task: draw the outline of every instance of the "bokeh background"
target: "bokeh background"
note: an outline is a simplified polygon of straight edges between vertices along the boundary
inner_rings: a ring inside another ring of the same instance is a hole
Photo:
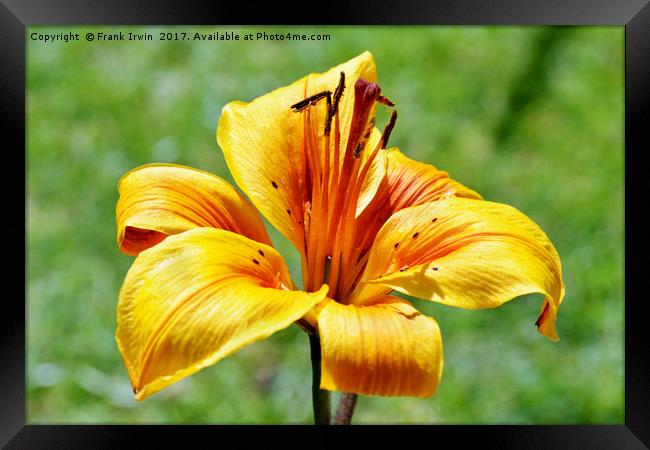
[[[115,240],[116,182],[127,170],[148,162],[180,163],[207,170],[232,182],[214,134],[222,106],[234,99],[247,101],[314,71],[321,72],[368,49],[375,55],[382,92],[397,103],[400,117],[390,140],[410,156],[436,165],[490,200],[514,205],[539,223],[552,239],[561,255],[567,293],[558,318],[559,342],[553,343],[537,333],[534,326],[542,297],[526,296],[493,310],[466,311],[415,299],[416,306],[439,321],[443,334],[445,365],[442,382],[436,395],[429,399],[360,397],[353,423],[623,423],[623,87],[623,27],[504,27],[132,28],[34,28],[30,32],[81,32],[82,42],[48,43],[28,40],[28,259],[28,352],[27,356],[28,416],[29,423],[311,423],[311,376],[307,336],[294,325],[223,360],[141,403],[135,401],[114,338],[118,290],[133,259],[118,252]],[[330,41],[158,41],[159,31],[329,33]],[[85,42],[85,31],[149,31],[155,35],[151,42]],[[272,240],[288,260],[295,280],[300,280],[297,252],[273,229]]]

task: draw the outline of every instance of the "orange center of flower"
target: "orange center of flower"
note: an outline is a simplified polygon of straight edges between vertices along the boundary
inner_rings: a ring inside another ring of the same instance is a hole
[[[392,106],[393,102],[380,95],[380,85],[360,79],[354,84],[354,107],[347,136],[342,136],[339,109],[340,100],[345,88],[345,75],[342,71],[339,83],[334,92],[326,91],[310,96],[292,106],[293,111],[303,113],[303,149],[304,179],[298,182],[303,191],[302,226],[304,231],[303,258],[303,280],[306,291],[316,291],[324,282],[330,286],[329,296],[344,304],[358,281],[367,261],[367,255],[372,239],[385,219],[380,211],[365,211],[357,217],[357,205],[362,188],[379,150],[385,147],[397,117],[396,111],[392,112],[391,118],[380,139],[372,149],[367,145],[375,124],[374,106],[377,102]],[[363,152],[369,152],[366,158]]]

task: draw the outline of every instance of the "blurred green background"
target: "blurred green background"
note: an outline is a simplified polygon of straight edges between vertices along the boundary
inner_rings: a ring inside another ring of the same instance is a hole
[[[490,200],[512,204],[538,222],[554,242],[562,258],[567,294],[557,321],[561,341],[554,343],[537,334],[534,325],[542,297],[521,298],[494,310],[466,311],[415,299],[415,306],[437,319],[443,332],[445,367],[438,393],[429,399],[360,397],[353,423],[623,423],[623,88],[624,27],[483,27],[153,28],[31,28],[29,32],[80,32],[82,41],[48,43],[28,40],[28,356],[28,422],[37,423],[312,423],[308,337],[295,325],[241,351],[142,402],[135,402],[114,338],[118,290],[133,259],[118,252],[115,240],[116,182],[129,169],[148,162],[178,163],[210,171],[232,181],[214,136],[222,105],[236,99],[247,101],[314,71],[321,72],[368,49],[375,55],[382,92],[396,102],[401,115],[390,141],[410,156],[436,165]],[[330,41],[232,42],[158,41],[159,31],[330,33]],[[85,42],[85,31],[149,31],[155,35],[151,42]],[[272,238],[289,262],[295,280],[300,280],[297,252],[273,229]]]

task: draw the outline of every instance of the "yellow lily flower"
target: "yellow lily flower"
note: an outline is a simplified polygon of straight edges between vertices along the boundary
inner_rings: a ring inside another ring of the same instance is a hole
[[[127,275],[119,299],[116,338],[136,395],[140,400],[250,344],[296,322],[321,338],[321,389],[368,395],[429,397],[435,392],[441,378],[443,359],[441,332],[435,320],[418,312],[410,302],[390,294],[393,290],[431,301],[469,309],[492,308],[523,294],[540,293],[545,297],[536,324],[542,335],[558,340],[554,323],[565,292],[559,256],[545,233],[529,218],[510,206],[482,200],[481,196],[430,165],[414,161],[387,144],[397,116],[395,110],[383,132],[373,126],[377,102],[392,108],[393,102],[381,95],[372,54],[367,52],[322,74],[313,74],[247,103],[233,101],[223,108],[216,135],[232,175],[252,204],[221,178],[192,168],[162,164],[142,166],[126,174],[119,182],[120,197],[117,206],[118,244],[123,253],[138,255]],[[273,248],[255,207],[301,252],[303,291],[295,288],[281,255]]]

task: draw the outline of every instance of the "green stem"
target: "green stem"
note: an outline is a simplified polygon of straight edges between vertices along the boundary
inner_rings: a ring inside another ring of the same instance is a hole
[[[312,394],[314,418],[314,423],[318,425],[330,425],[330,392],[325,390],[320,390],[321,372],[321,349],[319,337],[317,333],[309,334],[311,354],[312,370]]]
[[[349,425],[351,421],[355,406],[356,406],[357,396],[356,394],[342,393],[336,413],[334,424],[339,425]]]

